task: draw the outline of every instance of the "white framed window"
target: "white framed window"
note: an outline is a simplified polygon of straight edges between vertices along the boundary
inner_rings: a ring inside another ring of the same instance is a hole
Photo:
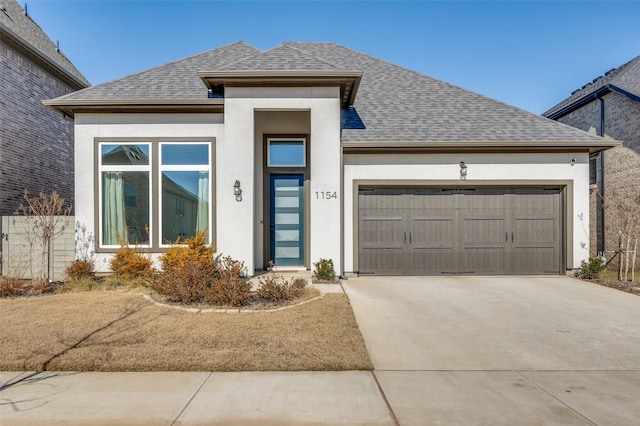
[[[98,248],[109,250],[119,248],[121,243],[156,249],[165,248],[177,240],[192,237],[199,231],[206,231],[208,245],[212,243],[215,231],[213,197],[215,187],[214,176],[214,140],[201,138],[193,141],[179,141],[159,139],[123,141],[98,140],[97,189],[96,201],[98,205],[96,234],[99,241]]]
[[[164,247],[173,242],[194,236],[198,231],[207,231],[209,242],[211,233],[212,214],[210,206],[211,180],[211,147],[210,143],[186,142],[159,142],[159,167],[160,197],[159,201],[160,225],[160,246]]]
[[[151,219],[151,184],[150,180],[152,147],[150,142],[125,143],[103,142],[98,144],[99,150],[99,178],[98,185],[100,197],[98,197],[99,213],[100,247],[119,247],[121,243],[135,244],[145,246],[150,246],[151,242],[148,230],[152,227]]]
[[[267,138],[267,167],[306,167],[306,138]]]

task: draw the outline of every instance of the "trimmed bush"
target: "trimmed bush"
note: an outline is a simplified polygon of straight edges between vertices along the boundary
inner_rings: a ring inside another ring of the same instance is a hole
[[[279,275],[272,273],[270,273],[259,279],[259,286],[256,293],[260,297],[266,300],[274,302],[287,301],[299,297],[303,294],[307,281],[302,278],[295,278],[290,281]]]
[[[93,276],[94,263],[90,260],[75,260],[71,265],[67,267],[66,272],[68,276],[72,279],[76,279],[85,278]]]
[[[594,279],[598,278],[600,274],[604,269],[605,265],[601,258],[597,257],[595,258],[591,258],[587,261],[582,261],[580,269],[576,272],[576,276],[581,279]]]
[[[183,303],[187,304],[201,301],[204,297],[207,290],[213,283],[219,275],[212,247],[206,244],[206,237],[204,232],[198,232],[195,236],[184,240],[175,242],[160,259],[162,266],[162,272],[156,276],[152,285],[155,290],[166,296],[170,302]]]
[[[118,275],[124,278],[152,278],[155,273],[150,256],[144,254],[137,248],[133,248],[123,245],[122,245],[115,254],[110,263],[110,268]]]
[[[320,280],[335,281],[336,279],[336,274],[334,269],[334,265],[332,259],[325,259],[321,258],[318,262],[314,263],[314,275],[316,279]]]
[[[218,263],[218,273],[207,289],[204,297],[207,302],[214,305],[222,305],[241,306],[247,304],[251,299],[251,285],[248,280],[244,279],[242,275],[245,267],[243,262],[235,260],[230,257],[223,257]]]

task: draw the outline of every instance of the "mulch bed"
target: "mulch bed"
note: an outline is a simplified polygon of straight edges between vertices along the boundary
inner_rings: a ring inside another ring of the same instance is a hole
[[[640,281],[622,281],[607,279],[595,279],[593,280],[586,280],[597,284],[612,288],[634,294],[640,296]]]

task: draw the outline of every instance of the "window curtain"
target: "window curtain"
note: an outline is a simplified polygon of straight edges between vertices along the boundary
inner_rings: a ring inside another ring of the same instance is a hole
[[[209,193],[208,184],[208,172],[199,172],[198,183],[198,199],[196,221],[196,231],[205,231],[208,227],[208,218],[209,214],[208,210],[208,191]]]
[[[123,172],[104,172],[104,185],[103,192],[104,196],[103,203],[103,243],[106,245],[117,245],[122,240],[127,241],[126,225],[125,218],[125,209],[124,186]]]

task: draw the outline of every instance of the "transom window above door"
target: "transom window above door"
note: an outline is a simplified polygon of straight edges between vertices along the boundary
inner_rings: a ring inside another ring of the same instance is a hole
[[[268,167],[306,167],[306,140],[303,138],[269,138],[267,141],[267,163]]]

